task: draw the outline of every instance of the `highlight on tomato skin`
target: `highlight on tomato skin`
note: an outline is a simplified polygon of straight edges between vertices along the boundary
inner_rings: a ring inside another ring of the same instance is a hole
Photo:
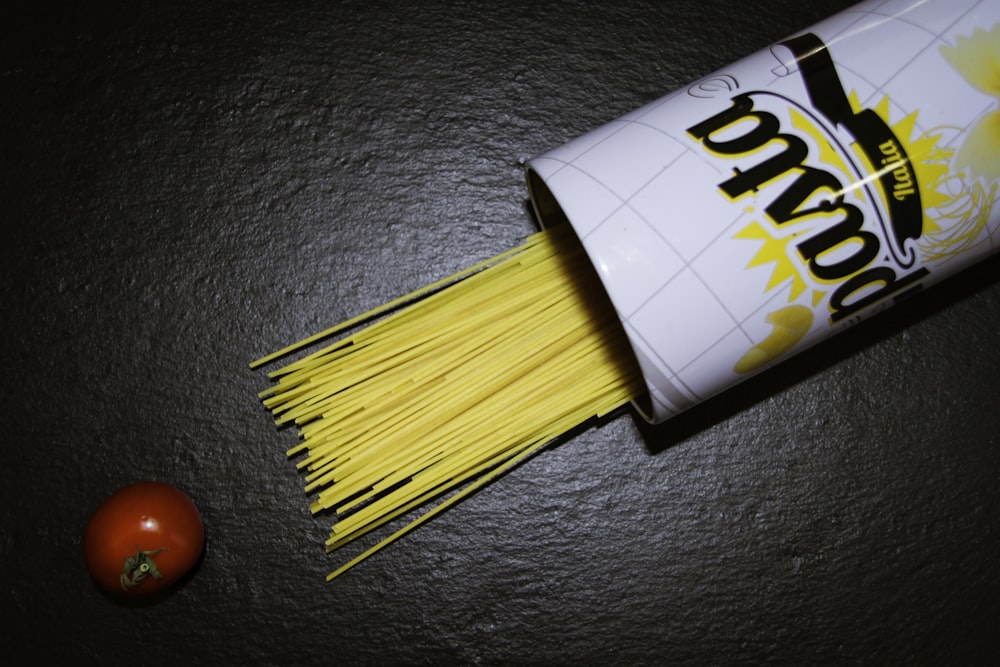
[[[108,594],[121,598],[146,598],[165,593],[197,564],[204,547],[204,525],[199,511],[188,495],[170,484],[154,481],[135,482],[120,489],[104,501],[92,514],[84,531],[83,544],[84,560],[92,578]]]

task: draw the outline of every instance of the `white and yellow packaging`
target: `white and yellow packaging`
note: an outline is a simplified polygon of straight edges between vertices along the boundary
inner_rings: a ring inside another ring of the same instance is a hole
[[[624,325],[650,394],[637,408],[650,421],[660,422],[991,254],[997,248],[1000,223],[1000,2],[993,0],[876,0],[860,4],[528,162],[527,177],[532,201],[543,225],[568,219],[590,256]]]

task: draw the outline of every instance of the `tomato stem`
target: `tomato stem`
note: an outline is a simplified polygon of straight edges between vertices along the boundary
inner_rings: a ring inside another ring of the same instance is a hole
[[[123,589],[127,591],[136,586],[149,575],[158,580],[162,577],[152,556],[168,548],[163,547],[152,550],[141,550],[137,548],[136,554],[125,557],[123,569],[120,579]]]

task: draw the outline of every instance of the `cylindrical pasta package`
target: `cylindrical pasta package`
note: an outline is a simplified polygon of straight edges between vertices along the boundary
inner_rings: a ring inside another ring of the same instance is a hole
[[[543,226],[567,219],[586,249],[625,328],[650,392],[636,408],[650,421],[660,422],[987,256],[996,249],[1000,213],[1000,4],[997,0],[874,0],[865,2],[528,162],[526,175],[533,204]]]

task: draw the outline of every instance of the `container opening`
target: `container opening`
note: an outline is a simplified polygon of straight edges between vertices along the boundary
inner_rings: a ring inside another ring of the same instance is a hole
[[[537,172],[529,167],[526,172],[526,178],[530,200],[540,225],[544,228],[552,227],[557,224],[568,223],[568,219],[552,193]]]
[[[529,166],[526,171],[526,179],[531,203],[541,228],[548,228],[563,224],[568,224],[572,230],[572,225],[557,200],[540,175]],[[633,399],[632,403],[643,419],[652,423],[654,412],[651,397],[645,392],[639,396]],[[604,290],[600,296],[595,296],[595,307],[614,308],[609,295]],[[603,279],[595,266],[594,273],[598,282],[603,285]],[[636,365],[641,368],[633,347],[632,351]],[[580,243],[579,238],[575,236],[574,229],[574,237]]]

